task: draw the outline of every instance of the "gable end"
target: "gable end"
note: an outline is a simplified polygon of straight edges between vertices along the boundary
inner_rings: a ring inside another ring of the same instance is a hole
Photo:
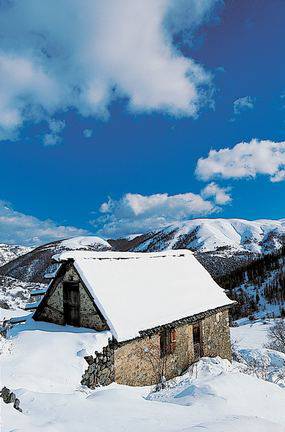
[[[71,260],[62,264],[56,276],[51,283],[47,292],[34,314],[33,319],[40,321],[46,321],[61,325],[66,325],[66,319],[64,311],[64,297],[63,286],[65,282],[74,282],[79,284],[79,321],[78,326],[83,327],[92,328],[98,331],[107,330],[109,329],[105,319],[96,305],[89,291],[80,277]]]

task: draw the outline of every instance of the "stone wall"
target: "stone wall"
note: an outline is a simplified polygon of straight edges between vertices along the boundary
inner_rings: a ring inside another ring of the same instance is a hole
[[[46,302],[45,306],[38,315],[37,319],[45,321],[52,322],[56,324],[63,325],[65,324],[64,320],[63,305],[63,293],[62,284],[60,281],[54,288],[52,294],[48,297],[46,297]]]
[[[90,388],[94,388],[98,386],[105,386],[115,381],[114,364],[114,348],[113,343],[109,342],[108,346],[103,348],[103,352],[95,352],[94,356],[90,356],[84,357],[89,366],[82,377],[81,384],[89,387]]]
[[[201,328],[202,332],[203,350],[203,355],[211,357],[219,356],[227,359],[231,361],[232,357],[230,337],[229,322],[229,317],[228,310],[224,310],[224,311],[214,314],[202,320],[202,324]]]
[[[65,324],[64,317],[63,294],[63,283],[67,281],[72,281],[79,282],[80,310],[80,326],[83,327],[93,328],[99,331],[108,329],[108,325],[100,313],[100,312],[95,306],[91,297],[80,280],[79,276],[74,267],[70,264],[67,268],[63,276],[54,281],[55,285],[50,294],[46,299],[46,303],[45,306],[38,315],[37,319],[56,323],[61,325]]]
[[[120,344],[115,344],[110,342],[108,346],[104,348],[102,353],[95,352],[95,356],[89,356],[85,358],[89,365],[82,378],[82,384],[94,388],[99,385],[107,385],[114,381],[118,383],[133,386],[155,385],[159,380],[160,370],[162,365],[160,357],[160,333],[136,339]],[[207,317],[200,321],[201,329],[201,340],[203,355],[212,357],[217,356],[231,360],[231,349],[228,319],[228,310],[226,310]],[[194,362],[193,329],[192,324],[184,324],[176,327],[176,346],[174,352],[165,357],[163,369],[167,380],[180,375]]]
[[[115,377],[115,381],[120,384],[124,384],[133,386],[140,385],[150,385],[156,383],[158,380],[158,376],[156,367],[156,363],[152,364],[148,359],[147,349],[155,355],[155,350],[158,356],[159,350],[160,342],[158,333],[150,337],[145,337],[140,339],[136,339],[120,346],[116,349],[114,355]]]
[[[159,374],[161,367],[165,368],[165,376],[167,380],[179,375],[187,369],[194,359],[193,349],[192,324],[186,324],[176,328],[176,346],[175,351],[171,354],[167,355],[165,359],[160,360],[160,335],[156,334],[149,337],[147,336],[143,338],[134,340],[120,346],[115,351],[115,380],[117,383],[130,385],[134,386],[139,385],[151,385],[158,382]],[[162,362],[166,363],[162,366]]]

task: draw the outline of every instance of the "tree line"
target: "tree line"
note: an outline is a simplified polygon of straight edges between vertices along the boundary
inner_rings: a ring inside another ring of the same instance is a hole
[[[217,283],[225,289],[230,298],[237,301],[239,303],[231,310],[232,318],[236,319],[247,316],[253,316],[255,312],[259,311],[262,307],[261,303],[262,297],[269,303],[279,305],[280,316],[285,316],[285,246],[274,253],[264,255],[250,263],[246,263],[238,269],[226,275],[216,278]]]

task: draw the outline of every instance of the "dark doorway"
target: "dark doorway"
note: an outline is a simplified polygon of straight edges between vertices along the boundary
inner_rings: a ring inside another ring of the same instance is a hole
[[[202,351],[201,332],[201,330],[200,323],[198,323],[193,325],[193,336],[194,354],[194,359],[195,361],[199,360],[202,355],[203,355]]]
[[[80,326],[80,302],[79,287],[79,283],[71,281],[72,282],[63,282],[63,294],[64,316],[65,323],[73,326]]]
[[[176,346],[176,330],[174,329],[163,329],[160,333],[160,356],[161,358],[169,354],[173,354],[175,350]]]

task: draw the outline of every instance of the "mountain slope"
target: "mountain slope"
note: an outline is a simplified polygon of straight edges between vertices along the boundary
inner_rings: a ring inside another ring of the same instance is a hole
[[[83,249],[96,250],[108,250],[112,248],[116,250],[145,252],[184,248],[193,250],[199,260],[213,276],[219,276],[227,274],[248,262],[253,261],[262,254],[272,253],[285,244],[285,218],[277,221],[267,220],[250,221],[238,219],[196,219],[173,224],[167,227],[136,236],[130,236],[126,238],[106,241],[97,237],[77,237],[66,240],[54,242],[41,246],[26,254],[0,267],[0,274],[30,282],[45,283],[43,276],[51,261],[52,256],[62,250],[79,250]]]
[[[124,239],[106,241],[97,237],[77,237],[66,240],[51,243],[41,246],[18,258],[0,267],[0,275],[21,280],[28,283],[48,283],[44,276],[51,263],[52,256],[60,251],[69,250],[108,250],[112,249],[127,251],[159,251],[169,249],[187,248],[193,250],[197,258],[218,282],[226,288],[228,284],[227,275],[233,281],[238,279],[236,284],[230,287],[234,298],[239,295],[238,287],[244,285],[243,292],[248,292],[247,296],[243,294],[244,300],[242,304],[256,306],[255,292],[256,280],[252,281],[250,289],[248,282],[248,265],[253,262],[280,250],[285,243],[285,219],[277,221],[266,220],[250,221],[235,219],[198,219],[174,224],[168,227],[141,235],[128,237]],[[258,269],[259,279],[258,283],[260,287],[259,291],[261,299],[267,296],[263,293],[266,286],[271,279],[271,268],[268,268],[268,275]],[[277,303],[275,309],[282,310],[284,306],[283,297],[279,300],[279,293],[283,286],[281,282],[275,282],[277,293],[273,300]],[[280,267],[279,278],[285,273],[278,260],[274,258],[276,262],[276,268]],[[265,314],[273,309],[269,304],[269,299],[266,303]],[[238,313],[242,316],[247,313],[248,307]],[[260,301],[257,306],[260,310],[262,305]]]
[[[264,220],[250,221],[239,219],[196,219],[173,224],[167,227],[144,234],[123,239],[108,240],[115,250],[121,250],[143,252],[162,251],[160,250],[187,248],[193,251],[197,258],[213,276],[219,276],[228,274],[246,263],[257,259],[260,255],[272,253],[281,248],[285,241],[285,219],[277,220]]]
[[[200,253],[218,251],[226,251],[258,254],[271,252],[281,247],[285,242],[285,219],[277,220],[261,220],[251,221],[239,219],[197,219],[176,223],[164,228],[160,229],[138,236],[133,236],[129,239],[110,240],[110,243],[115,247],[136,251],[156,251],[170,249],[187,248]]]
[[[29,252],[32,248],[27,247],[23,246],[6,244],[4,243],[0,243],[0,266],[1,266],[15,259],[20,256],[25,254]]]
[[[39,247],[27,253],[0,267],[0,275],[7,276],[18,279],[25,282],[43,283],[47,283],[47,280],[43,277],[47,269],[50,265],[52,256],[57,253],[64,251],[75,250],[95,250],[102,251],[111,249],[110,244],[99,237],[91,236],[89,237],[76,237],[60,241],[52,242]]]
[[[227,292],[230,298],[237,301],[236,305],[231,311],[231,316],[235,319],[249,316],[259,318],[285,316],[285,247],[283,247],[273,254],[260,255],[258,259],[252,262],[242,266],[238,269],[217,279],[217,281]]]

